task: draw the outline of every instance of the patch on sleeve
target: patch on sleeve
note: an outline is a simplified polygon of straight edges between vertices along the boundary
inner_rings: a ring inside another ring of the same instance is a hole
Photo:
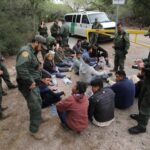
[[[26,58],[27,56],[28,58],[29,54],[27,51],[24,51],[21,55],[21,56]]]

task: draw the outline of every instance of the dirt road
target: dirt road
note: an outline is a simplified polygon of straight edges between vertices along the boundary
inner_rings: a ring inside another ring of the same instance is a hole
[[[127,131],[129,127],[136,125],[137,123],[129,118],[130,113],[137,113],[137,100],[135,100],[134,106],[126,110],[115,110],[115,120],[109,127],[101,128],[96,127],[93,125],[89,124],[88,129],[80,135],[73,133],[74,132],[64,130],[60,125],[60,122],[57,116],[52,116],[50,113],[50,109],[48,108],[43,111],[43,116],[49,116],[49,121],[44,124],[42,124],[40,130],[46,135],[45,139],[41,141],[37,141],[32,138],[28,133],[29,119],[28,111],[26,103],[24,99],[17,89],[8,91],[8,96],[3,97],[3,104],[9,106],[9,109],[4,113],[12,115],[7,119],[0,122],[0,150],[150,150],[150,124],[148,125],[147,132],[143,134],[136,136],[129,135]],[[130,68],[135,58],[143,58],[147,57],[149,51],[148,48],[144,48],[135,44],[131,44],[130,50],[127,56],[125,69],[128,75],[138,72]],[[14,70],[15,62],[15,57],[9,57],[6,61],[12,80],[15,81],[15,68]],[[60,80],[58,86],[60,90],[64,90],[69,95],[71,86],[65,84]],[[112,43],[106,43],[101,46],[108,51],[111,58],[113,61],[113,54]],[[75,38],[70,38],[69,42],[72,47],[77,39]],[[150,39],[140,36],[140,41],[147,41],[150,45]],[[71,76],[74,83],[77,79],[77,77],[71,73]]]

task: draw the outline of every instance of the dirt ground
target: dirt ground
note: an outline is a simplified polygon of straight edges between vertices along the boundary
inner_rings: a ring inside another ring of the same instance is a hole
[[[27,106],[25,101],[23,97],[17,89],[13,90],[7,90],[5,84],[3,84],[9,95],[3,97],[3,106],[9,106],[9,109],[4,113],[11,114],[9,118],[5,120],[0,122],[0,150],[150,150],[150,124],[148,125],[146,134],[134,135],[136,136],[131,135],[127,132],[128,128],[133,126],[137,124],[136,121],[129,118],[130,114],[138,112],[137,107],[137,101],[136,99],[134,105],[130,108],[126,110],[121,110],[115,109],[115,120],[109,127],[101,128],[95,126],[90,123],[88,127],[81,135],[79,135],[71,131],[67,131],[62,128],[59,120],[57,116],[52,116],[49,107],[43,111],[43,116],[49,116],[49,121],[41,125],[40,131],[44,133],[46,137],[44,140],[38,141],[34,140],[29,134],[28,130],[29,122],[29,116]],[[128,75],[134,74],[139,71],[131,69],[134,59],[139,58],[144,58],[148,56],[149,49],[133,44],[132,43],[126,61],[125,69]],[[11,80],[15,83],[15,57],[10,57],[5,60],[11,76]],[[58,81],[58,86],[59,90],[64,90],[68,96],[71,92],[70,90],[72,85],[65,85],[62,81]],[[113,60],[113,55],[112,42],[108,43],[102,44],[102,47],[108,50],[110,58]],[[150,44],[150,39],[140,36],[140,41]],[[70,38],[69,42],[72,47],[78,38]],[[72,73],[70,73],[73,83],[79,78]],[[133,38],[133,36],[130,37]]]

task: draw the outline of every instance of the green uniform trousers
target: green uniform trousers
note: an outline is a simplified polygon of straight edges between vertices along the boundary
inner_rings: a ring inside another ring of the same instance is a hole
[[[10,80],[10,77],[7,69],[5,65],[5,63],[4,65],[1,61],[0,64],[0,65],[2,72],[3,70],[3,75],[1,76],[5,82],[8,87],[10,87],[12,84]]]
[[[69,42],[68,37],[62,37],[62,46],[64,46],[68,45],[68,40]]]
[[[114,70],[116,71],[120,70],[124,70],[124,64],[126,57],[123,53],[117,53],[115,54],[114,65]]]
[[[0,117],[2,117],[2,81],[0,76]]]
[[[146,86],[144,85],[141,92],[140,97],[141,102],[140,106],[139,115],[138,125],[142,127],[142,128],[146,128],[146,127],[148,123],[148,121],[150,117],[150,86]]]
[[[39,132],[38,131],[41,121],[41,106],[42,100],[40,94],[39,88],[37,87],[31,90],[27,90],[20,87],[19,88],[19,89],[25,98],[26,100],[30,115],[30,126],[29,130],[33,133]]]
[[[99,35],[98,33],[91,33],[90,43],[91,43],[93,44],[91,45],[96,44],[98,43],[98,39]]]

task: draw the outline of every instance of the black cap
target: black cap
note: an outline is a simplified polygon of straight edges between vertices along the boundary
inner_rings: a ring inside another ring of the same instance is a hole
[[[51,74],[47,71],[43,69],[42,70],[42,78],[51,78]]]

